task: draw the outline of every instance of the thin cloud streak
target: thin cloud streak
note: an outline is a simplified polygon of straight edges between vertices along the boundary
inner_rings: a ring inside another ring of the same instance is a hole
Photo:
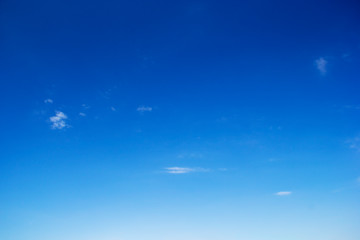
[[[195,168],[179,167],[169,167],[165,168],[166,173],[173,174],[184,174],[194,172],[206,172],[210,170],[206,169],[200,168]]]
[[[292,194],[292,192],[288,191],[282,191],[275,193],[275,195],[280,196],[287,196]]]
[[[137,109],[137,111],[141,113],[146,112],[151,112],[153,110],[152,107],[146,106],[139,106]]]

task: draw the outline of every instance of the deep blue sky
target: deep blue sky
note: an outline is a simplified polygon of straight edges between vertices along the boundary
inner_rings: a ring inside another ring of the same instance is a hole
[[[6,240],[245,240],[360,240],[358,225],[360,221],[360,73],[360,4],[356,1],[129,1],[39,1],[1,0],[0,5],[0,95],[2,116],[0,120],[0,238]]]

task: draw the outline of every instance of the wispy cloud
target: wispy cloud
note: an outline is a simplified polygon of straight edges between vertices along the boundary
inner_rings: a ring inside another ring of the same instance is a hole
[[[292,192],[290,191],[282,191],[275,193],[275,195],[280,196],[287,196],[292,194]]]
[[[86,115],[85,113],[81,112],[78,114],[83,117],[87,116]]]
[[[114,86],[105,90],[101,90],[100,93],[100,95],[106,99],[110,99],[114,92],[117,88],[117,86]]]
[[[173,174],[184,174],[194,172],[205,172],[209,171],[208,169],[200,168],[195,168],[179,167],[169,167],[165,168],[166,173]]]
[[[343,54],[342,54],[341,58],[346,61],[349,62],[353,61],[352,60],[352,57],[350,53],[345,53]]]
[[[218,172],[219,171],[225,172],[223,171],[228,171],[228,169],[226,168],[218,168]]]
[[[182,153],[177,156],[177,158],[183,159],[184,158],[203,158],[203,154],[195,152],[190,152],[192,153]]]
[[[325,58],[321,57],[315,60],[315,64],[317,68],[322,75],[325,75],[327,72],[327,66],[328,62]]]
[[[345,105],[344,107],[345,109],[356,110],[360,110],[360,105]]]
[[[80,105],[85,109],[89,109],[90,107],[90,106],[86,104],[84,104]]]
[[[110,109],[115,112],[116,111],[117,111],[115,107],[111,107]]]
[[[153,110],[152,107],[146,106],[139,106],[137,109],[137,111],[142,113],[145,112],[151,112]]]
[[[56,111],[56,112],[55,116],[50,117],[50,119],[49,119],[52,124],[51,123],[51,128],[54,129],[62,129],[69,126],[66,122],[65,120],[68,118],[64,113],[60,111]]]
[[[44,103],[48,104],[52,104],[53,102],[53,100],[51,99],[46,99],[45,98]]]
[[[348,144],[349,142],[349,147],[352,149],[354,149],[358,151],[360,151],[360,137],[356,137],[354,138],[353,138],[347,141]]]

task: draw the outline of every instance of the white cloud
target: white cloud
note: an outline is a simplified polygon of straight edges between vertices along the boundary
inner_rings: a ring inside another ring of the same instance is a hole
[[[285,196],[290,195],[293,193],[289,191],[283,191],[275,193],[275,195],[280,196]]]
[[[111,106],[111,110],[115,112],[116,110],[116,108],[112,107]]]
[[[53,100],[51,99],[46,99],[45,98],[44,103],[48,104],[52,104],[53,102]]]
[[[62,129],[70,126],[64,121],[68,118],[67,117],[64,113],[60,111],[56,111],[56,112],[55,116],[50,117],[50,119],[49,119],[52,124],[51,127],[53,129]]]
[[[320,72],[320,73],[324,75],[324,73],[325,75],[327,71],[327,67],[328,61],[326,60],[322,57],[318,58],[320,59],[315,60],[315,64],[317,68]]]
[[[81,112],[78,114],[83,117],[87,116],[86,115],[85,113]]]
[[[167,167],[169,168],[165,168],[166,172],[170,174],[184,174],[194,172],[204,172],[208,171],[207,169],[199,168],[195,168],[179,167]]]
[[[151,112],[152,111],[152,107],[146,106],[139,106],[137,109],[137,111],[142,113],[145,112]]]

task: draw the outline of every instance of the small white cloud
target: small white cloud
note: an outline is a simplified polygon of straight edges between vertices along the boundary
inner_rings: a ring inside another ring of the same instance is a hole
[[[81,112],[78,114],[83,117],[87,116],[86,115],[85,113]]]
[[[53,102],[53,100],[51,99],[46,99],[45,98],[44,103],[48,104],[52,104]]]
[[[315,64],[317,68],[323,76],[324,75],[325,75],[327,71],[327,67],[328,61],[326,60],[322,57],[318,58],[320,59],[315,60]]]
[[[137,111],[142,113],[145,112],[151,112],[153,110],[152,107],[146,106],[139,106],[137,109]]]
[[[169,168],[165,168],[166,172],[170,174],[184,174],[194,172],[204,172],[208,171],[207,169],[199,168],[194,168],[178,167],[167,167]]]
[[[288,191],[283,191],[275,193],[275,195],[280,196],[287,196],[292,194],[292,192]]]
[[[64,121],[68,118],[67,117],[64,113],[60,111],[56,111],[56,112],[55,116],[50,117],[50,119],[49,119],[52,124],[51,127],[53,129],[62,129],[70,126]]]
[[[111,106],[111,110],[115,112],[116,110],[117,112],[116,108],[112,107]]]

